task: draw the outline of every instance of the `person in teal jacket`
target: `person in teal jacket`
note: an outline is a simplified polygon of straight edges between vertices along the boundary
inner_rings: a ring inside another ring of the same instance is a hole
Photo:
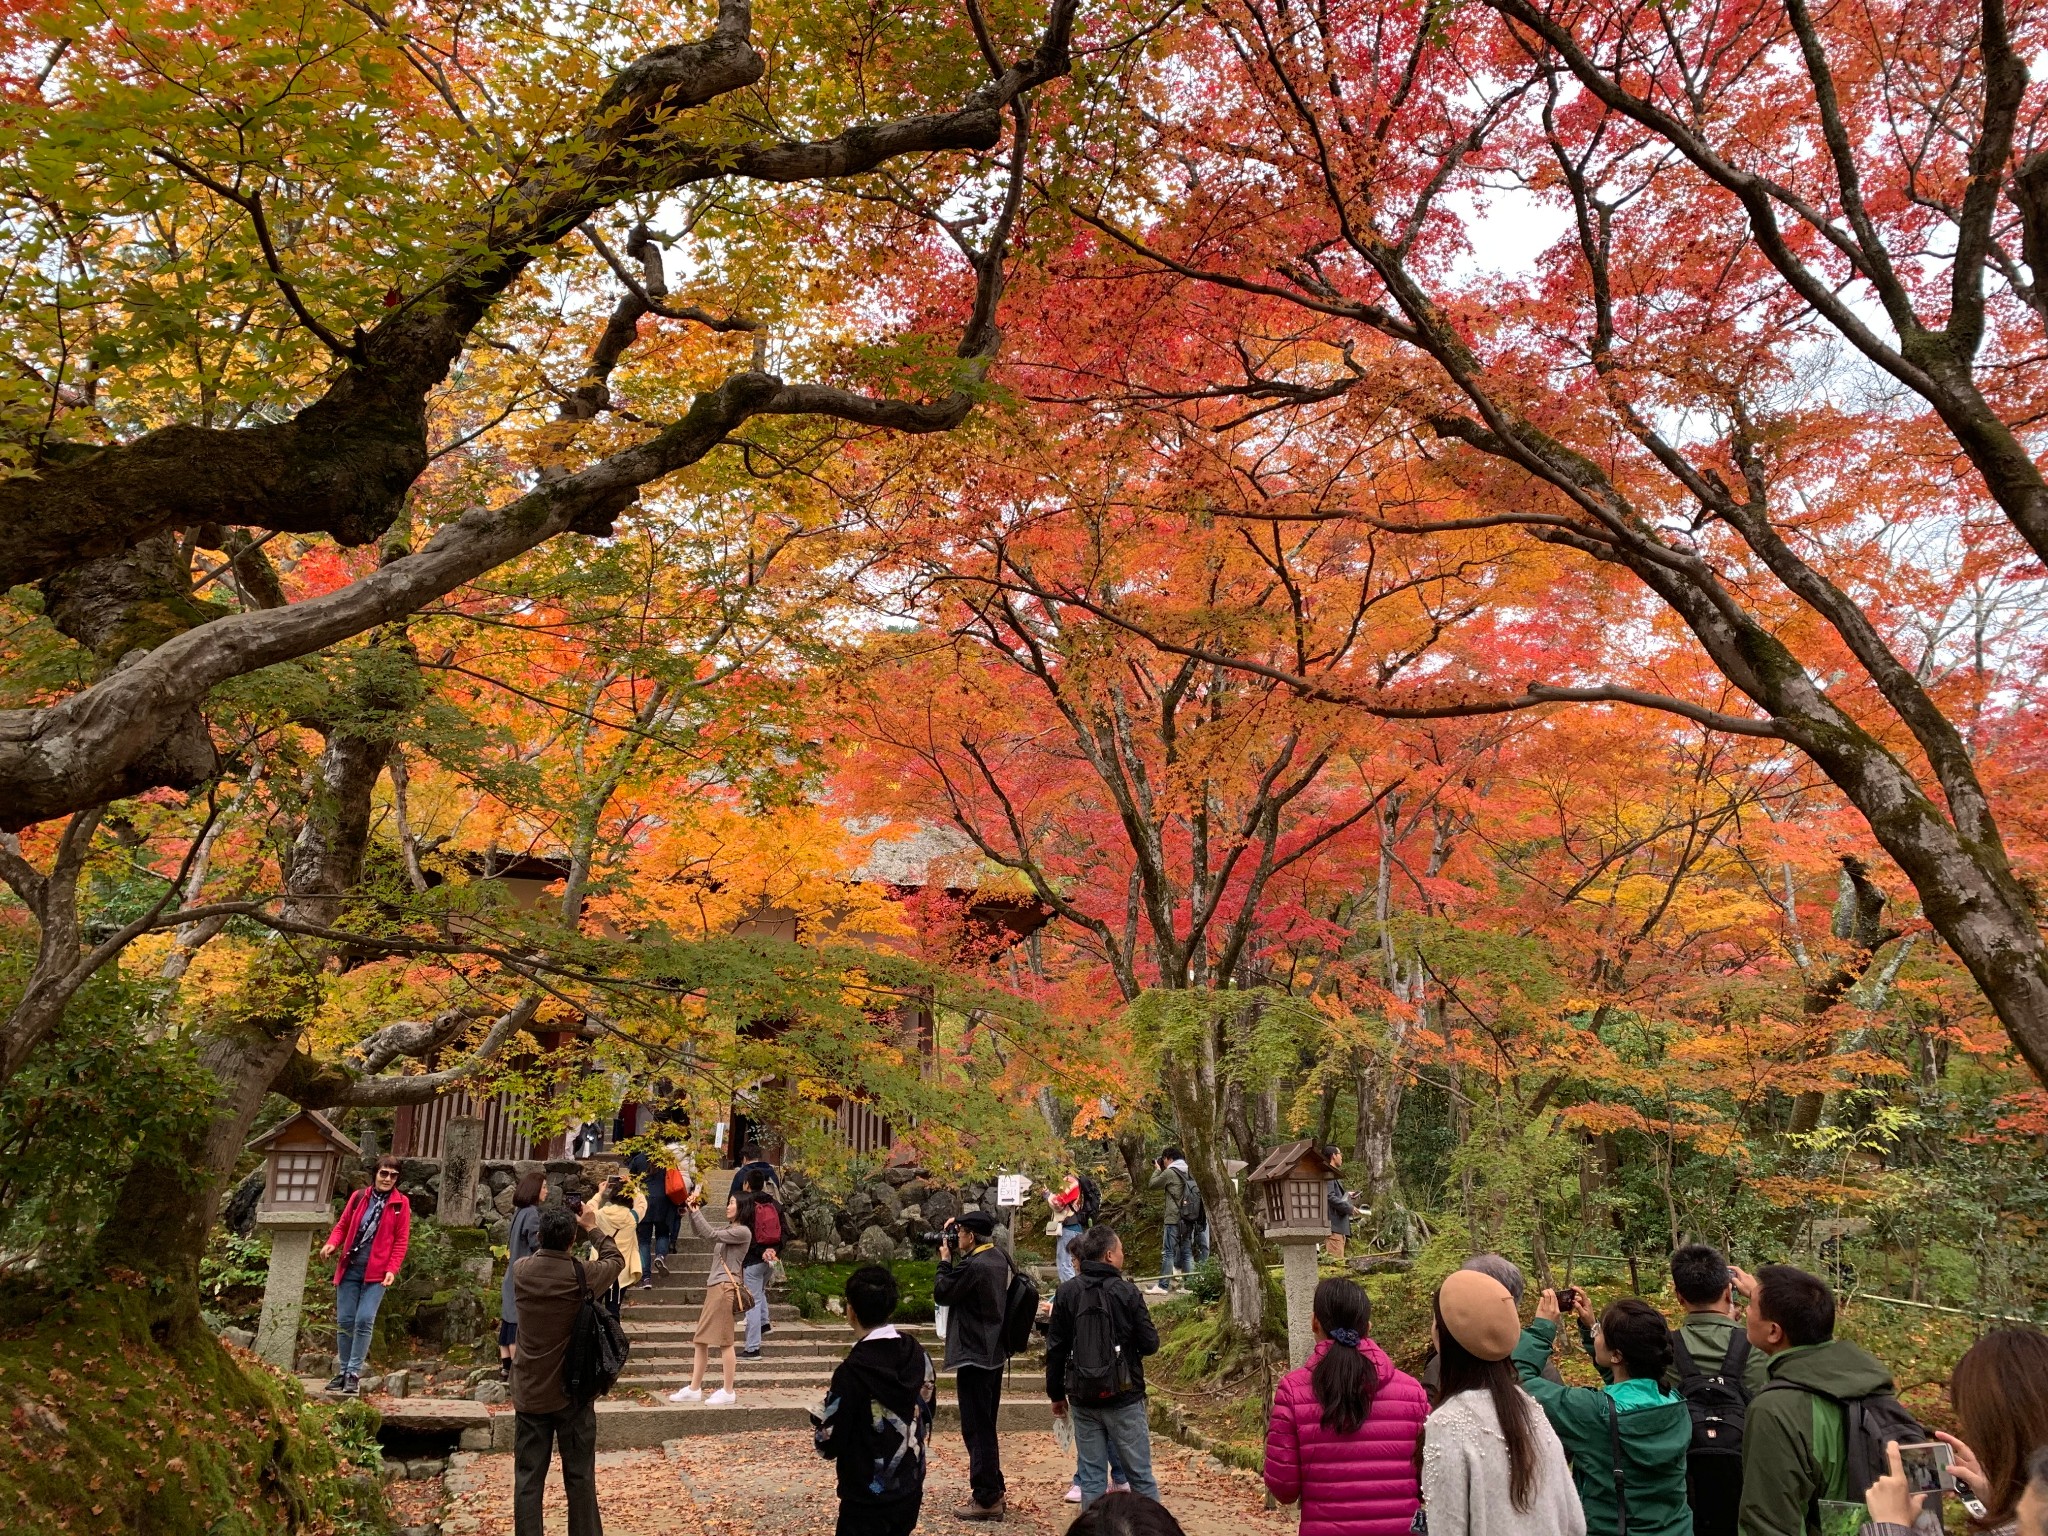
[[[1693,1519],[1687,1496],[1687,1457],[1692,1435],[1690,1414],[1683,1401],[1660,1384],[1673,1359],[1669,1328],[1661,1313],[1638,1298],[1625,1298],[1610,1305],[1595,1323],[1583,1290],[1577,1294],[1578,1317],[1592,1328],[1595,1361],[1610,1378],[1606,1387],[1570,1387],[1543,1378],[1555,1342],[1561,1313],[1556,1292],[1546,1289],[1512,1356],[1523,1386],[1542,1408],[1568,1455],[1591,1536],[1693,1536]]]

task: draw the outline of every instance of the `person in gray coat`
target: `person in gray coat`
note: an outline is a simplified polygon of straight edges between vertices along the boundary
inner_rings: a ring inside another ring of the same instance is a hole
[[[513,1197],[514,1210],[508,1237],[508,1260],[501,1291],[501,1320],[498,1335],[502,1379],[511,1381],[518,1329],[513,1270],[520,1261],[538,1251],[541,1210],[548,1193],[545,1175],[537,1170],[530,1170],[519,1178]]]

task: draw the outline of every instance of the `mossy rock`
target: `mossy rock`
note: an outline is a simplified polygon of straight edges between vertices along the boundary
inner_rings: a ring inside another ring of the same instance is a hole
[[[201,1327],[156,1338],[145,1281],[130,1276],[60,1297],[13,1289],[0,1307],[0,1413],[12,1418],[13,1432],[0,1438],[0,1529],[45,1532],[119,1531],[132,1536],[275,1536],[301,1531],[369,1536],[391,1529],[375,1474],[377,1415],[364,1403],[330,1406],[310,1400],[295,1382],[231,1352]]]

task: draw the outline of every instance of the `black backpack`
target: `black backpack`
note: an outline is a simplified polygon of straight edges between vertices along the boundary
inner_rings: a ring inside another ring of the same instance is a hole
[[[1671,1335],[1678,1377],[1677,1394],[1686,1404],[1692,1421],[1692,1438],[1688,1459],[1733,1460],[1738,1478],[1749,1395],[1744,1385],[1744,1373],[1752,1347],[1745,1332],[1734,1331],[1719,1372],[1711,1375],[1702,1372],[1693,1360],[1681,1334],[1675,1329]]]
[[[1075,1212],[1084,1226],[1093,1225],[1100,1213],[1102,1205],[1100,1186],[1092,1177],[1084,1174],[1078,1176],[1080,1198]]]
[[[1816,1396],[1843,1408],[1848,1500],[1862,1501],[1870,1485],[1888,1472],[1886,1446],[1891,1443],[1925,1443],[1933,1437],[1890,1392],[1843,1398],[1800,1383],[1774,1379],[1761,1391],[1792,1390]]]
[[[619,1321],[592,1296],[581,1261],[572,1261],[583,1294],[563,1358],[562,1389],[573,1404],[589,1401],[610,1391],[622,1372],[630,1351],[630,1343]]]
[[[1021,1271],[1006,1252],[1004,1256],[1010,1270],[1010,1277],[1005,1294],[1000,1336],[1001,1345],[1006,1356],[1021,1353],[1029,1346],[1036,1324],[1040,1295],[1036,1283]]]
[[[1195,1225],[1202,1220],[1204,1212],[1202,1196],[1191,1174],[1185,1170],[1175,1170],[1180,1174],[1176,1200],[1176,1206],[1180,1225]]]
[[[1117,1336],[1115,1311],[1108,1294],[1109,1283],[1084,1279],[1078,1282],[1079,1289],[1074,1304],[1074,1334],[1064,1373],[1067,1400],[1084,1405],[1106,1402],[1132,1389],[1134,1379]]]

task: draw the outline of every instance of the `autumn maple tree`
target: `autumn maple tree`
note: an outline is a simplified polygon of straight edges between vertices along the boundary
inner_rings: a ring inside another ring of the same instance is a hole
[[[1118,292],[1172,344],[1125,346],[1111,332],[1065,326],[1046,338],[1037,388],[1050,396],[1167,413],[1257,464],[1275,517],[1343,516],[1423,542],[1501,529],[1602,572],[1609,642],[1496,668],[1486,683],[1397,695],[1365,671],[1344,679],[1300,676],[1284,653],[1187,626],[1150,632],[1173,651],[1292,676],[1301,692],[1385,712],[1501,711],[1589,701],[1647,707],[1799,752],[1860,812],[1936,932],[1970,970],[2036,1075],[2048,1074],[2048,950],[1979,752],[1960,724],[1973,705],[1922,626],[1930,556],[2007,586],[2040,582],[2042,477],[2029,441],[2039,396],[2042,149],[2028,67],[2040,18],[1993,3],[1945,8],[1490,3],[1449,12],[1369,3],[1307,8],[1249,0],[1189,15],[1161,69],[1133,62],[1119,155],[1057,182],[1089,239],[1065,268],[1080,293]],[[1250,422],[1280,414],[1321,435],[1320,463],[1352,467],[1344,486],[1273,455]],[[1379,479],[1418,457],[1463,488],[1455,503],[1409,498],[1390,509]],[[1547,232],[1532,268],[1501,260],[1494,243],[1514,224]],[[1660,675],[1681,652],[1712,663],[1681,690]]]

